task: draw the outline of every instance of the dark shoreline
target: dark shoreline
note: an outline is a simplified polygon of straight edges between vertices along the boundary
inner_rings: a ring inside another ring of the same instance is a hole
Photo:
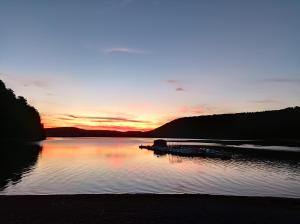
[[[82,135],[75,136],[69,135],[55,135],[51,136],[47,136],[46,140],[50,138],[105,138],[142,138],[149,139],[147,138],[158,139],[167,139],[168,142],[177,143],[212,143],[219,144],[224,146],[231,145],[236,146],[240,146],[246,144],[251,144],[261,146],[279,146],[296,147],[300,147],[300,139],[238,139],[234,140],[230,139],[213,139],[215,138],[207,139],[199,139],[184,137],[171,137],[143,136],[139,136],[131,135],[125,136],[103,135],[86,135],[88,136]],[[177,140],[172,140],[172,139],[176,139]]]
[[[192,195],[188,194],[178,195],[127,194],[102,194],[98,195],[48,195],[0,196],[0,222],[4,224],[9,223],[108,223],[204,223],[300,223],[300,199],[261,197],[218,196],[210,195]]]
[[[199,139],[187,140],[181,139],[183,140],[179,140],[169,141],[172,142],[181,142],[200,143],[213,143],[227,145],[233,145],[238,146],[246,144],[250,144],[262,146],[280,146],[299,147],[300,145],[300,140],[298,139],[252,139],[254,140],[248,139],[239,139],[235,140],[225,139]]]

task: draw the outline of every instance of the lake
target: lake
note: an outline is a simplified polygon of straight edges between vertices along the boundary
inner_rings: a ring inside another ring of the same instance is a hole
[[[300,198],[300,160],[290,159],[251,158],[240,156],[227,160],[214,158],[188,157],[181,157],[169,155],[157,156],[151,151],[138,149],[140,144],[152,144],[154,139],[134,138],[52,138],[41,142],[39,146],[29,147],[22,149],[7,146],[2,156],[0,176],[0,194],[9,195],[42,194],[75,194],[140,193],[175,194],[190,193],[257,196],[270,196]]]

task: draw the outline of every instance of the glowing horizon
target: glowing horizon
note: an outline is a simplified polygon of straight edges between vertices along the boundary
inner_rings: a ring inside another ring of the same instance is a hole
[[[0,77],[17,95],[25,97],[40,113],[45,127],[79,127],[87,129],[126,130],[150,130],[176,118],[209,114],[232,113],[279,109],[300,105],[300,12],[300,5],[298,1],[272,2],[255,0],[246,2],[232,1],[185,1],[133,0],[129,1],[119,0],[81,2],[61,0],[40,2],[30,1],[25,4],[20,1],[0,1]]]
[[[157,126],[150,122],[144,121],[115,121],[115,119],[111,119],[112,121],[107,120],[101,125],[100,126],[99,121],[93,119],[85,118],[72,118],[65,120],[65,118],[57,118],[51,119],[43,118],[43,115],[42,117],[42,124],[43,122],[45,128],[67,127],[74,127],[87,130],[100,130],[121,131],[148,131],[153,129],[159,126]]]

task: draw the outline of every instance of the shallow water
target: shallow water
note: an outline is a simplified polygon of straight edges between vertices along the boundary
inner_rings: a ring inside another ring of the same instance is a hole
[[[52,138],[41,143],[41,149],[36,153],[32,153],[24,162],[20,162],[14,165],[14,159],[6,159],[6,165],[1,165],[0,180],[0,194],[79,194],[114,193],[195,193],[231,195],[263,196],[292,197],[300,198],[300,161],[298,160],[234,157],[230,160],[225,160],[209,158],[195,158],[181,157],[169,155],[157,156],[151,151],[138,149],[139,144],[151,144],[154,139],[132,138]],[[17,157],[15,153],[13,158]]]

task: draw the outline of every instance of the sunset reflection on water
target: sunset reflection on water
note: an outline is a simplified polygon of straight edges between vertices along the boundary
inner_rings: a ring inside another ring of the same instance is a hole
[[[284,196],[289,197],[300,197],[300,166],[299,162],[263,160],[254,160],[236,159],[226,160],[207,158],[192,158],[167,155],[160,156],[156,155],[151,151],[138,149],[140,144],[151,144],[154,139],[132,138],[53,138],[42,142],[42,149],[35,165],[30,172],[25,173],[20,181],[14,185],[8,185],[0,194],[58,194],[101,193],[194,193],[238,195]]]

